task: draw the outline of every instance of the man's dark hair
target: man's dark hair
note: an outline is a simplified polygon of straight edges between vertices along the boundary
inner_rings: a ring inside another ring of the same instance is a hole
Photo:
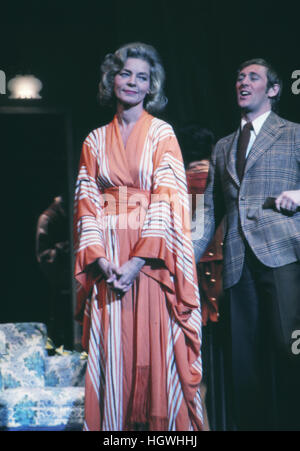
[[[259,65],[266,67],[267,71],[267,90],[274,86],[275,84],[279,84],[279,89],[278,94],[274,97],[270,98],[271,102],[272,110],[276,110],[278,107],[278,105],[282,91],[282,81],[279,76],[278,74],[270,63],[265,60],[261,58],[253,58],[255,59],[248,60],[244,62],[240,65],[238,69],[238,73],[240,73],[242,69],[249,66],[254,64]]]
[[[200,126],[200,125],[196,123],[192,123],[182,127],[177,131],[177,135],[179,143],[182,153],[185,165],[186,166],[194,161],[198,161],[206,159],[210,159],[211,153],[213,149],[215,142],[215,138],[213,133],[209,130]]]

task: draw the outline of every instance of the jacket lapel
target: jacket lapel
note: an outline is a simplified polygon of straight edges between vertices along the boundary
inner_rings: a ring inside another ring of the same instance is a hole
[[[284,121],[278,116],[275,113],[271,112],[262,127],[251,149],[247,160],[244,175],[256,162],[272,145],[279,137],[282,132],[281,128],[285,126]],[[224,148],[227,170],[237,185],[240,186],[240,181],[236,171],[236,160],[237,144],[239,133],[239,128],[233,136],[233,137]]]
[[[232,178],[239,187],[240,183],[236,170],[236,157],[237,145],[239,133],[239,129],[234,133],[233,137],[224,148],[226,163],[227,170],[231,176]]]
[[[246,163],[244,174],[245,175],[261,156],[267,151],[268,151],[275,141],[278,139],[282,132],[282,129],[285,125],[283,120],[278,116],[275,113],[271,112],[262,127],[251,149],[248,157]]]

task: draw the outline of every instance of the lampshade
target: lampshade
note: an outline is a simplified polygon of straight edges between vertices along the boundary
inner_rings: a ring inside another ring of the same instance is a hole
[[[17,75],[9,81],[7,86],[11,94],[8,98],[15,99],[40,99],[42,98],[39,93],[43,86],[41,81],[33,75]]]

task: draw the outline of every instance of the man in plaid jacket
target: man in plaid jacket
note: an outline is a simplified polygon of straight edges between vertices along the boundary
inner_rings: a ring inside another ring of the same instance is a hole
[[[276,429],[300,429],[300,399],[298,386],[300,379],[300,356],[292,345],[298,330],[300,335],[300,134],[300,125],[286,121],[273,112],[281,93],[281,82],[273,68],[264,60],[256,59],[245,62],[240,66],[236,83],[237,102],[241,112],[241,124],[238,131],[220,140],[216,145],[212,156],[205,198],[204,234],[202,238],[194,241],[196,263],[200,259],[210,241],[219,222],[224,218],[225,226],[223,280],[227,294],[226,309],[229,313],[230,327],[230,346],[233,395],[233,409],[236,428],[241,430]]]

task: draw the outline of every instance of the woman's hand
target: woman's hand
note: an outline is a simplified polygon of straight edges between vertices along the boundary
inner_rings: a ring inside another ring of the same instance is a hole
[[[112,288],[119,296],[123,296],[131,287],[134,281],[138,275],[141,269],[145,265],[145,260],[141,258],[137,257],[132,257],[132,258],[116,270],[113,271],[115,278],[108,279],[107,282],[112,284]]]
[[[97,260],[98,267],[106,280],[107,284],[111,287],[112,287],[113,283],[116,279],[116,272],[118,269],[116,265],[110,262],[109,262],[106,258],[102,257]]]

